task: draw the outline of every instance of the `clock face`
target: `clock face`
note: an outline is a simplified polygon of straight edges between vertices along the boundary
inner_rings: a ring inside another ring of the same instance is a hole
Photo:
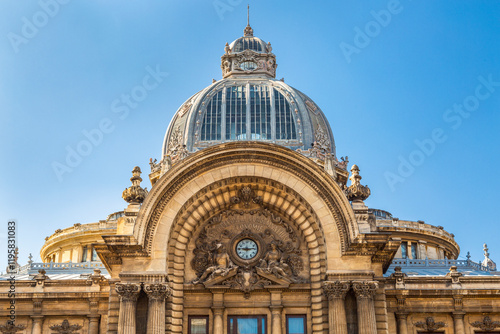
[[[253,258],[257,255],[258,249],[256,242],[250,239],[243,239],[237,243],[236,248],[236,252],[238,256],[242,259],[247,260],[249,260]]]

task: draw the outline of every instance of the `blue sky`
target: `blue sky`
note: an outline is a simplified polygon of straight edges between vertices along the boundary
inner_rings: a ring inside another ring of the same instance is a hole
[[[388,210],[401,219],[422,220],[454,233],[462,251],[461,258],[470,250],[474,261],[482,259],[482,243],[488,243],[492,259],[500,261],[497,205],[500,183],[496,167],[500,165],[499,149],[500,101],[500,3],[496,1],[400,1],[251,1],[251,24],[256,35],[272,43],[278,64],[278,78],[309,95],[322,108],[330,122],[336,141],[338,157],[348,155],[351,162],[359,165],[364,184],[370,185],[372,196],[365,202],[371,207]],[[39,250],[45,238],[57,229],[99,220],[126,207],[120,193],[130,185],[131,169],[137,165],[141,167],[147,180],[149,158],[160,158],[162,141],[169,122],[177,108],[193,94],[221,77],[220,60],[225,44],[241,36],[246,23],[246,3],[238,0],[98,1],[59,0],[19,1],[0,2],[0,145],[2,185],[0,190],[0,242],[5,245],[7,220],[17,219],[21,264],[26,263],[29,252],[40,262]],[[64,164],[69,150],[75,150],[89,132],[101,126],[108,131],[91,147],[83,147],[88,154],[58,177],[53,168],[55,163]],[[143,83],[143,78],[151,71],[161,72],[155,86],[125,113],[115,113],[112,106]],[[1,257],[0,271],[4,271],[8,259]]]

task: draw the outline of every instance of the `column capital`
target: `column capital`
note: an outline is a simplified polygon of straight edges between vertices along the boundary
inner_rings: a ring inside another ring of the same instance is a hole
[[[41,321],[43,320],[45,316],[41,315],[37,315],[33,316],[30,316],[31,319],[35,322]]]
[[[399,319],[406,320],[409,314],[408,312],[396,312],[395,315],[397,319]]]
[[[367,298],[371,299],[374,295],[376,290],[378,287],[378,283],[373,281],[355,281],[357,282],[352,282],[352,286],[357,298]]]
[[[115,287],[116,292],[120,295],[122,301],[137,301],[141,289],[141,285],[138,283],[117,283],[116,282]]]
[[[344,299],[350,287],[350,286],[349,282],[345,281],[326,281],[322,283],[323,294],[329,299],[327,300],[332,300],[336,298]]]
[[[213,310],[214,315],[220,315],[222,316],[224,311],[224,307],[212,307],[212,312]]]
[[[150,300],[159,300],[161,301],[170,296],[172,292],[168,284],[166,283],[151,283],[149,284],[144,284],[143,288],[145,292]]]
[[[454,319],[463,319],[465,314],[467,313],[465,312],[453,312],[452,315]]]

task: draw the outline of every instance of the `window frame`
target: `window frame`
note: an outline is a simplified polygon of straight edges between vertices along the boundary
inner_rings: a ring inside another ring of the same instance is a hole
[[[258,329],[260,329],[260,333],[258,334],[267,334],[267,315],[228,315],[227,318],[227,333],[230,334],[235,334],[232,332],[230,332],[230,320],[232,319],[236,320],[239,318],[245,319],[252,318],[257,318],[258,320]],[[264,319],[264,326],[262,326],[262,319]],[[237,330],[237,321],[235,321],[236,327]]]
[[[191,320],[194,319],[206,319],[206,334],[209,334],[209,315],[189,315],[188,318],[188,334],[191,334]]]

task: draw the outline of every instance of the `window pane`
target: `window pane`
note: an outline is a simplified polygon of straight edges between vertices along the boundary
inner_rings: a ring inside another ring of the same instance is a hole
[[[222,91],[220,91],[213,96],[207,105],[206,111],[203,119],[203,123],[201,129],[201,141],[221,140],[221,118],[222,96]]]
[[[293,118],[290,104],[281,93],[274,89],[275,110],[276,120],[276,140],[282,140],[297,139],[296,131],[295,122]]]
[[[413,259],[417,259],[417,244],[413,243],[411,245],[411,251],[412,257]]]
[[[226,93],[226,140],[246,140],[246,95],[245,86],[236,86],[227,88]]]
[[[207,323],[208,319],[204,318],[191,318],[190,321],[190,334],[208,334],[206,330],[207,328]]]
[[[96,250],[93,247],[92,249],[92,257],[91,261],[97,261],[99,260],[98,257]]]
[[[82,252],[82,262],[87,262],[87,247],[83,247]]]
[[[238,334],[258,334],[258,319],[256,318],[238,318],[237,321],[238,330]]]
[[[288,324],[287,322],[288,329],[288,333],[291,334],[305,334],[304,331],[305,326],[304,325],[304,318],[302,317],[288,317]]]
[[[270,92],[268,86],[262,86],[250,85],[250,108],[251,130],[251,139],[256,140],[261,139],[268,140],[272,139],[271,136],[271,105]]]
[[[405,242],[401,243],[401,250],[402,258],[405,259],[407,258],[407,244],[408,243]]]

